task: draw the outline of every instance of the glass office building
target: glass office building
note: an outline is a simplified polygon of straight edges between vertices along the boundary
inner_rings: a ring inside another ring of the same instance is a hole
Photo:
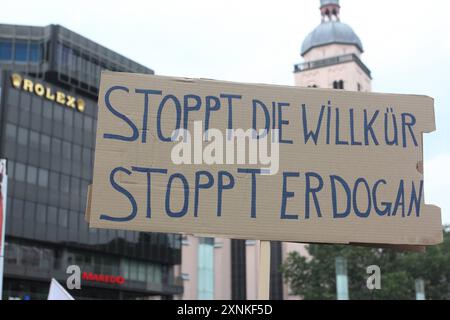
[[[9,177],[6,225],[5,269],[3,291],[3,299],[43,299],[47,297],[51,277],[66,285],[66,270],[69,265],[78,265],[83,273],[81,289],[69,291],[77,299],[147,299],[158,298],[169,299],[181,294],[183,289],[177,271],[181,261],[181,238],[176,235],[97,229],[89,229],[84,219],[87,187],[91,183],[95,141],[98,86],[101,69],[109,70],[153,74],[153,71],[59,25],[40,27],[0,25],[0,158],[8,159],[8,173]],[[112,281],[119,278],[124,281]]]

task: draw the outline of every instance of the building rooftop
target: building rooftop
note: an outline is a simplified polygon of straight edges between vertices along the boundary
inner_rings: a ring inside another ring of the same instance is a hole
[[[301,49],[301,55],[303,56],[308,53],[311,49],[322,46],[332,44],[342,44],[355,45],[363,53],[363,49],[362,42],[350,26],[340,21],[340,7],[339,0],[321,0],[320,3],[321,4],[320,9],[322,21],[304,40]]]
[[[318,26],[310,33],[308,35],[303,42],[301,49],[301,55],[303,56],[312,49],[318,47],[325,45],[332,44],[344,44],[355,45],[363,53],[363,47],[362,43],[360,39],[349,25],[346,24],[339,21],[324,21]]]
[[[154,71],[128,58],[60,25],[34,26],[0,24],[0,62],[2,69],[20,71],[48,81],[62,83],[91,95],[97,96],[101,70],[154,74]]]
[[[320,0],[321,6],[322,7],[327,5],[332,4],[339,6],[339,0]]]

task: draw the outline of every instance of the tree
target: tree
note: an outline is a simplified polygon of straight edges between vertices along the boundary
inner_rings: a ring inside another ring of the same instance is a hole
[[[427,248],[426,253],[401,252],[390,249],[379,249],[360,247],[333,245],[324,245],[312,244],[307,247],[309,257],[302,256],[297,252],[291,252],[281,268],[285,282],[289,285],[293,294],[301,296],[305,299],[329,300],[336,299],[336,289],[335,258],[339,256],[347,258],[349,290],[349,297],[354,300],[383,299],[415,299],[415,280],[421,278],[425,283],[426,299],[439,300],[450,299],[450,227],[444,229],[444,242],[440,245]],[[366,285],[367,279],[370,275],[366,273],[367,267],[375,264],[381,268],[381,290],[369,290]]]

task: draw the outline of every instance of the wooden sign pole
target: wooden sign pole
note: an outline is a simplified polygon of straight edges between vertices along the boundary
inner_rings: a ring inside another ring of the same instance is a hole
[[[258,300],[269,300],[270,278],[270,241],[260,241],[259,263],[258,296]]]

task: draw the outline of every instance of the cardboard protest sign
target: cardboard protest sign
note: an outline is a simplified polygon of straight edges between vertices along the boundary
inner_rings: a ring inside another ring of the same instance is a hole
[[[442,241],[440,208],[424,204],[422,133],[435,131],[433,99],[425,96],[365,93],[280,86],[260,85],[108,72],[102,72],[100,93],[93,184],[90,190],[86,216],[91,227],[159,232],[196,234],[245,239],[273,240],[312,243],[373,244],[412,246],[434,245]]]

